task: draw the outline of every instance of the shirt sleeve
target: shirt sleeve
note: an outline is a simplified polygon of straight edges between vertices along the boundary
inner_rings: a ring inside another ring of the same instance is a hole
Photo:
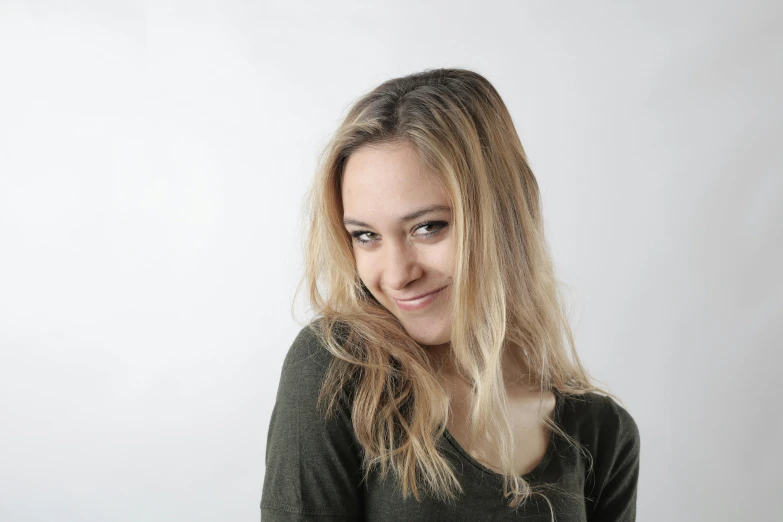
[[[603,462],[597,470],[596,479],[595,502],[588,518],[589,522],[634,522],[636,518],[636,506],[640,456],[640,434],[636,423],[630,413],[611,399],[607,398],[611,411],[607,418],[612,419],[603,441],[599,441],[600,453],[599,457]]]
[[[363,497],[360,485],[362,475],[360,447],[353,432],[349,406],[343,400],[327,423],[323,418],[323,409],[317,409],[318,395],[332,355],[322,346],[311,331],[306,326],[296,338],[285,359],[268,431],[265,458],[265,471],[261,502],[261,521],[266,522],[321,521],[358,521],[362,519]]]

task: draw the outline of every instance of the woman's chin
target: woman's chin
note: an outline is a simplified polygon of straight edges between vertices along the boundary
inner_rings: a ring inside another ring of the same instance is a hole
[[[442,332],[418,331],[410,329],[411,330],[407,330],[410,336],[418,343],[424,346],[435,346],[445,344],[450,341],[450,337],[449,332]]]

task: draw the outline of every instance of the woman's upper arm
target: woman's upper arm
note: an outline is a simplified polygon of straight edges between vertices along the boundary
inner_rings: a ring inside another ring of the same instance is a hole
[[[331,355],[318,345],[312,333],[303,329],[292,345],[284,363],[277,394],[268,430],[265,458],[265,472],[261,503],[262,521],[305,521],[328,516],[330,521],[341,520],[359,520],[362,514],[361,465],[361,453],[353,432],[349,411],[346,403],[340,402],[334,414],[327,423],[317,408],[318,395]]]
[[[631,415],[623,408],[610,400],[613,410],[614,425],[611,431],[612,436],[599,443],[603,469],[596,485],[600,488],[597,492],[589,520],[599,522],[634,522],[636,517],[637,488],[639,475],[640,451],[640,434],[636,423]]]

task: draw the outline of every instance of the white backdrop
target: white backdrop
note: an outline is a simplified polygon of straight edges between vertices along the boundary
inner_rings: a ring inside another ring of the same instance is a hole
[[[778,520],[783,508],[779,447],[783,434],[778,388],[782,326],[783,213],[780,139],[783,135],[783,11],[777,2],[427,2],[265,1],[0,2],[0,520],[5,522],[60,521],[258,521],[266,436],[283,358],[300,327],[289,308],[301,269],[301,204],[318,152],[353,100],[385,79],[432,67],[454,66],[474,69],[491,80],[507,102],[542,189],[548,232],[560,278],[571,290],[577,344],[589,370],[623,399],[640,427],[642,442],[638,521],[703,521]]]

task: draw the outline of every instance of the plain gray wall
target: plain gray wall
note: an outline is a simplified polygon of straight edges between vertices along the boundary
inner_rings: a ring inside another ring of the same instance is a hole
[[[777,2],[548,2],[283,2],[0,2],[0,517],[4,522],[65,521],[258,520],[267,430],[283,358],[300,327],[288,313],[301,268],[301,200],[314,171],[316,154],[354,99],[384,80],[430,67],[455,66],[475,69],[492,81],[507,102],[543,192],[545,219],[559,276],[570,291],[577,345],[588,369],[623,399],[640,427],[642,442],[638,521],[706,521],[771,520],[783,512],[778,444],[783,438],[777,383],[780,369],[783,239],[782,115],[783,13]]]

